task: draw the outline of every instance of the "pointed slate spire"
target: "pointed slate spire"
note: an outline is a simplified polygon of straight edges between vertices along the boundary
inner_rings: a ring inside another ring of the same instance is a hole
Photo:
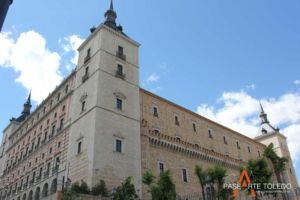
[[[27,100],[24,105],[24,109],[23,110],[22,115],[26,115],[26,116],[30,114],[30,110],[32,106],[31,103],[31,90],[28,96]]]
[[[259,116],[261,120],[261,124],[269,123],[268,119],[267,118],[267,114],[265,113],[262,105],[260,101],[260,107],[261,111]]]
[[[105,16],[106,19],[105,20],[104,24],[114,29],[118,28],[117,27],[116,22],[117,15],[115,11],[114,12],[113,4],[113,0],[110,1],[110,6],[109,10],[106,11],[104,16]]]
[[[112,10],[114,10],[113,5],[113,0],[111,0],[110,3],[110,10],[114,11]]]

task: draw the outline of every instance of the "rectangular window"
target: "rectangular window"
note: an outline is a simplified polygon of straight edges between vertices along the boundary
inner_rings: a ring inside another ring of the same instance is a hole
[[[78,154],[80,154],[82,150],[82,142],[78,142],[77,153]]]
[[[261,157],[260,151],[258,151],[258,156]]]
[[[118,63],[117,70],[118,75],[123,75],[123,67],[120,63],[119,65]]]
[[[238,149],[240,149],[240,145],[238,141],[236,141],[237,150]]]
[[[51,135],[54,135],[55,134],[55,130],[56,126],[54,125],[53,124],[52,129]]]
[[[194,123],[192,124],[193,128],[193,131],[196,132],[197,131],[196,128],[196,123]]]
[[[159,163],[159,173],[165,172],[164,171],[164,163],[160,162]]]
[[[62,130],[64,125],[64,119],[63,117],[60,121],[60,130]]]
[[[251,150],[249,145],[248,148],[248,153],[251,153]]]
[[[184,182],[188,182],[187,177],[187,170],[186,169],[182,169],[182,177]]]
[[[224,144],[228,144],[227,141],[227,140],[226,136],[223,136],[223,140]]]
[[[119,55],[123,55],[124,51],[123,47],[122,46],[118,46],[118,53]]]
[[[211,138],[213,138],[212,131],[210,128],[208,131],[209,138],[213,139]]]
[[[116,139],[115,147],[115,151],[121,153],[122,151],[122,141],[118,139]]]
[[[175,116],[175,125],[179,126],[180,125],[179,121],[178,116]]]
[[[84,101],[83,101],[81,106],[81,110],[82,112],[85,111],[85,106],[86,102]]]
[[[153,115],[156,117],[158,117],[158,108],[157,107],[153,107]]]
[[[116,100],[116,105],[117,109],[122,110],[122,100],[118,98]]]

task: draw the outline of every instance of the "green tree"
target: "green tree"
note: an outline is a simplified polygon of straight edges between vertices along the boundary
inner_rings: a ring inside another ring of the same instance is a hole
[[[80,184],[77,182],[74,183],[71,188],[71,192],[81,194],[89,194],[90,191],[88,186],[86,182],[82,180],[81,179],[81,184]]]
[[[132,179],[133,178],[129,177],[116,189],[116,191],[114,195],[114,200],[134,200],[138,198],[138,194],[137,196],[134,184],[131,183]]]
[[[202,198],[203,200],[207,199],[205,197],[205,193],[204,189],[206,184],[206,180],[207,174],[205,171],[206,170],[203,170],[201,166],[196,165],[195,169],[195,173],[198,178],[202,193]]]
[[[166,171],[161,173],[157,182],[154,182],[155,178],[153,174],[151,172],[147,171],[143,176],[143,182],[144,184],[149,186],[150,190],[149,191],[151,194],[153,200],[175,200],[176,198],[176,192],[175,185],[170,175],[170,171]]]
[[[227,170],[220,166],[215,165],[214,167],[203,170],[201,166],[196,165],[195,169],[195,173],[198,178],[201,187],[202,193],[202,199],[206,199],[205,191],[204,189],[207,184],[209,184],[214,187],[213,188],[213,190],[216,185],[217,189],[217,192],[216,197],[214,196],[211,198],[216,199],[224,199],[228,197],[232,194],[230,190],[227,190],[223,189],[223,184],[224,184],[227,171]],[[211,194],[214,195],[214,194],[215,193]]]
[[[273,165],[276,177],[278,182],[281,183],[282,183],[281,177],[281,173],[286,169],[286,166],[288,162],[288,158],[284,157],[281,157],[281,158],[276,154],[274,150],[274,146],[272,142],[271,144],[269,144],[267,148],[266,148],[264,152],[264,156],[269,159],[270,159]]]
[[[91,191],[91,194],[96,195],[101,195],[103,197],[108,197],[109,195],[108,196],[108,191],[106,185],[106,184],[103,180],[99,180],[101,181],[93,187]]]

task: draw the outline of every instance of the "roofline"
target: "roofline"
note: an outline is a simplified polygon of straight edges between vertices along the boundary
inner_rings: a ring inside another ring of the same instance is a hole
[[[103,23],[99,25],[96,30],[92,32],[78,48],[77,51],[80,51],[92,38],[95,35],[102,29],[105,29],[119,36],[120,37],[121,37],[131,43],[139,47],[140,45],[141,47],[141,44],[128,37],[125,36],[119,32],[109,27]]]
[[[254,139],[247,136],[236,131],[225,126],[207,118],[182,106],[179,105],[167,99],[157,95],[144,89],[140,87],[140,91],[150,95],[161,100],[166,102],[172,105],[189,113],[197,117],[199,117],[207,121],[225,129],[228,131],[232,132],[232,133],[249,140],[258,144],[264,147],[266,147],[267,146],[259,142]]]
[[[30,118],[31,120],[31,118],[38,110],[44,106],[47,101],[48,103],[48,101],[54,94],[56,92],[72,77],[75,75],[76,71],[74,69],[57,87],[40,103],[42,104],[40,104],[35,108],[33,112],[31,112],[29,116],[28,115],[24,121],[20,122],[19,123],[20,126],[12,133],[14,134],[11,134],[9,138],[11,138],[15,133],[21,129],[22,125],[26,123]]]
[[[264,139],[269,137],[274,136],[276,135],[281,137],[285,139],[286,141],[287,137],[282,134],[278,132],[273,132],[268,134],[262,135],[260,135],[254,138],[254,140],[259,140]]]

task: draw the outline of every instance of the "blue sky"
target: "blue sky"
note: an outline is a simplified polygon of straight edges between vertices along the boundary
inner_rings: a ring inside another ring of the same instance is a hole
[[[251,137],[255,136],[258,128],[258,100],[263,103],[272,123],[280,128],[289,139],[289,144],[292,156],[300,176],[300,140],[296,134],[300,134],[300,23],[300,2],[296,0],[284,1],[279,0],[223,1],[219,0],[203,1],[197,0],[175,1],[115,0],[115,9],[118,14],[118,21],[123,27],[127,35],[141,43],[140,54],[140,82],[141,86],[192,110],[237,130]],[[9,11],[2,31],[7,33],[2,40],[17,45],[19,38],[40,38],[32,41],[32,47],[39,41],[45,41],[43,58],[51,58],[43,62],[46,67],[55,65],[53,78],[48,80],[47,85],[52,85],[68,74],[70,68],[75,67],[70,60],[74,57],[74,46],[71,41],[72,36],[80,40],[88,36],[90,27],[99,25],[103,20],[103,15],[109,4],[109,0],[92,0],[84,2],[79,0],[49,1],[39,1],[29,0],[14,2]],[[38,73],[30,71],[30,62],[17,63],[9,56],[11,52],[6,52],[8,56],[0,55],[0,89],[3,95],[0,101],[1,108],[0,127],[3,130],[12,116],[17,117],[20,113],[24,102],[30,86],[28,79],[34,79]],[[45,87],[45,91],[33,92],[40,93],[36,98],[36,102],[50,92],[51,87]],[[0,39],[0,54],[3,46]],[[31,40],[27,40],[26,47],[31,48],[28,44]]]

